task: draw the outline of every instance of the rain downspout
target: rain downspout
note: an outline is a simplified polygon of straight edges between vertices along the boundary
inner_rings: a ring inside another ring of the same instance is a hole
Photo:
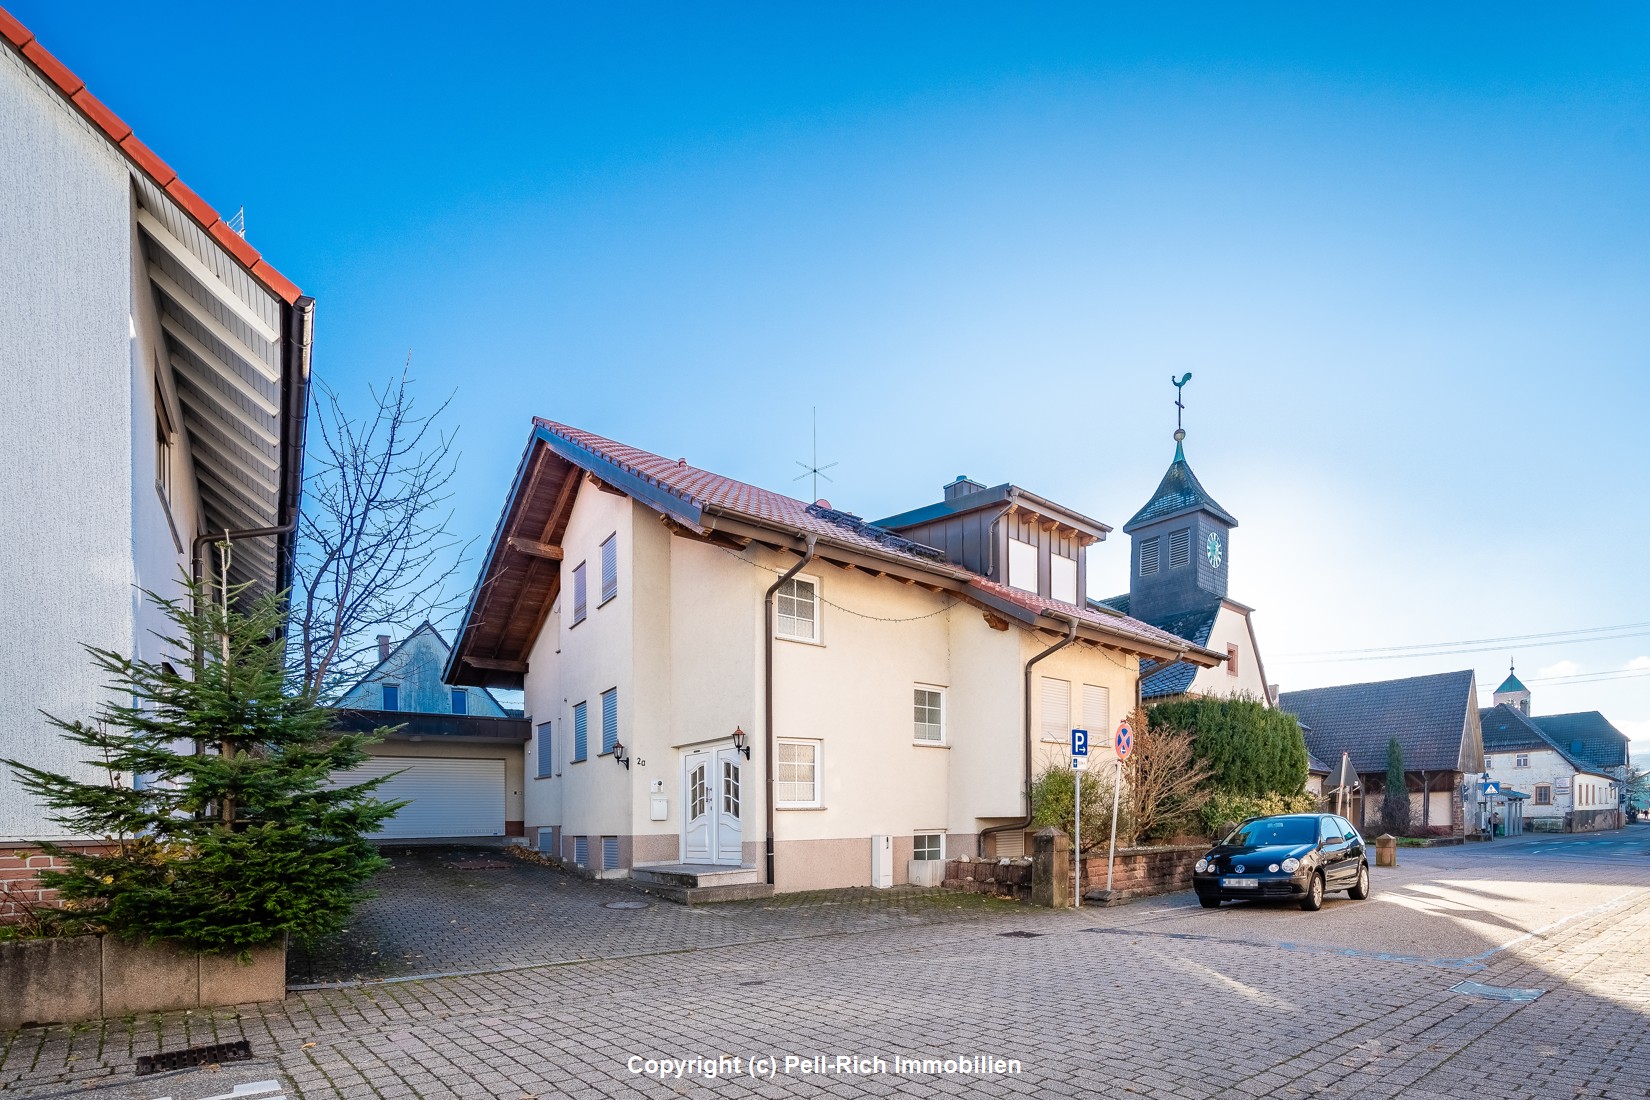
[[[813,560],[816,552],[817,535],[806,535],[806,547],[800,560],[773,583],[766,591],[764,599],[765,649],[764,706],[766,801],[766,872],[765,883],[775,885],[775,804],[776,788],[774,714],[774,603],[777,591]]]
[[[1024,707],[1023,728],[1026,812],[1022,819],[987,828],[980,833],[978,843],[978,854],[983,855],[986,837],[1004,831],[1028,828],[1032,820],[1032,741],[1031,737],[1032,709],[1032,668],[1041,661],[1068,646],[1076,640],[1078,621],[1072,618],[1068,623],[1068,632],[1066,637],[1027,660],[1024,670]]]

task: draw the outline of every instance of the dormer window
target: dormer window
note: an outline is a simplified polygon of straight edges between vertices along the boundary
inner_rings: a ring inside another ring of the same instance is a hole
[[[1174,569],[1190,565],[1190,528],[1183,528],[1169,533],[1169,568]]]
[[[382,692],[381,709],[385,711],[399,711],[399,684],[383,683],[381,687]]]
[[[1155,536],[1141,540],[1140,547],[1139,572],[1141,576],[1151,576],[1157,574],[1159,567],[1159,538]]]
[[[1055,553],[1050,556],[1051,576],[1050,596],[1054,599],[1073,605],[1078,604],[1078,581],[1077,560]]]
[[[1009,587],[1032,593],[1038,593],[1038,549],[1034,544],[1011,537],[1008,541],[1008,568],[1007,583]]]

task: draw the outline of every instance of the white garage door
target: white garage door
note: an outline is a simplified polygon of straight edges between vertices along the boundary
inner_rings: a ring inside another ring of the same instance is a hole
[[[339,786],[400,771],[377,789],[376,796],[386,801],[409,800],[407,804],[373,838],[377,839],[408,839],[487,836],[503,836],[505,813],[505,761],[493,760],[376,756],[356,768],[334,775],[333,784]]]

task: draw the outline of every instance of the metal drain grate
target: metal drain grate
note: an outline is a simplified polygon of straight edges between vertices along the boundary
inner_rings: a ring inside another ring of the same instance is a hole
[[[1046,934],[1024,930],[1016,930],[1007,932],[999,933],[1000,936],[1010,938],[1037,938]]]
[[[152,1055],[140,1056],[137,1060],[136,1075],[143,1076],[173,1070],[238,1061],[251,1060],[252,1054],[249,1041],[243,1040],[229,1043],[187,1048]]]
[[[604,908],[616,910],[635,910],[644,909],[650,907],[650,903],[639,901],[615,901],[604,904]]]
[[[1497,987],[1476,982],[1463,980],[1450,987],[1451,991],[1467,995],[1506,1002],[1527,1003],[1539,998],[1546,990],[1530,988]]]

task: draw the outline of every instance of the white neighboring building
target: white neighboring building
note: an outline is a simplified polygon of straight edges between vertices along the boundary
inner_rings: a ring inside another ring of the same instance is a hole
[[[162,623],[140,589],[173,596],[215,532],[281,529],[236,541],[231,578],[271,589],[286,584],[299,494],[313,304],[237,234],[11,16],[0,9],[0,425],[0,605],[8,611],[0,640],[0,753],[49,770],[92,776],[40,711],[73,718],[88,716],[103,697],[105,677],[87,660],[86,644],[159,660],[153,632]],[[0,843],[72,839],[0,768]]]
[[[1524,828],[1531,831],[1586,831],[1619,827],[1623,823],[1620,812],[1621,788],[1618,780],[1555,742],[1514,702],[1503,702],[1481,712],[1480,719],[1484,740],[1485,770],[1500,787],[1530,796],[1523,806]]]
[[[527,757],[526,830],[530,844],[593,873],[642,877],[695,889],[799,890],[906,881],[909,865],[957,854],[1021,855],[1025,847],[1028,778],[1050,762],[1066,766],[1071,727],[1092,729],[1097,753],[1105,751],[1113,725],[1135,708],[1141,658],[1215,664],[1222,656],[1117,613],[1055,599],[1050,590],[1083,575],[1082,548],[1104,536],[1105,527],[1011,486],[956,551],[992,560],[998,575],[973,571],[942,551],[818,503],[811,505],[561,424],[540,420],[535,425],[454,646],[447,683],[521,687],[534,733]]]

